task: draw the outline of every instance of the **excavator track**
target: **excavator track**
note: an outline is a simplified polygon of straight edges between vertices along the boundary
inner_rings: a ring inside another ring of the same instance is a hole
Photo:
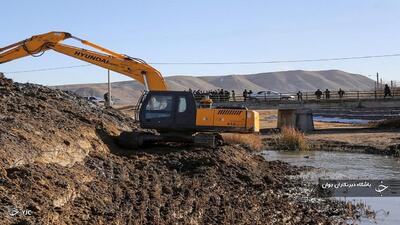
[[[157,134],[149,132],[122,132],[119,137],[117,144],[121,147],[126,149],[130,149],[134,150],[139,149],[147,145],[159,143],[172,143],[170,142],[179,143],[191,143],[196,145],[214,148],[223,144],[222,136],[218,133],[198,133],[191,135],[186,135],[177,133],[163,134]]]

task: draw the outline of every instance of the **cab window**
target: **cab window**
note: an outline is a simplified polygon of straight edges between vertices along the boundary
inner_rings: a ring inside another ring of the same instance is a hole
[[[178,112],[181,113],[185,112],[187,108],[187,104],[186,99],[185,97],[179,97],[179,99]]]
[[[163,96],[159,95],[161,96],[152,96],[148,102],[145,108],[146,109],[145,116],[146,119],[158,118],[162,118],[171,117],[171,113],[173,101],[172,102],[173,98],[172,96]]]

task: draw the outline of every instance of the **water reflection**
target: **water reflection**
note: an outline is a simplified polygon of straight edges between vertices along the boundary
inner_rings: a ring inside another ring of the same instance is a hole
[[[371,120],[360,119],[348,118],[330,117],[315,116],[313,117],[314,121],[325,122],[341,123],[352,124],[368,124]]]

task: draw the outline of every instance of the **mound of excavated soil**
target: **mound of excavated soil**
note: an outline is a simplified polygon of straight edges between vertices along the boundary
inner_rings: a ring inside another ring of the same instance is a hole
[[[400,118],[391,118],[393,119],[388,119],[381,121],[377,122],[374,124],[371,125],[375,128],[392,129],[400,129]]]
[[[132,120],[113,110],[104,110],[72,94],[32,84],[17,84],[0,77],[0,216],[1,224],[256,224],[299,224],[316,223],[327,224],[344,216],[343,204],[337,202],[301,200],[293,196],[298,195],[302,183],[288,178],[288,175],[298,174],[298,169],[282,162],[267,162],[262,157],[254,155],[237,146],[224,146],[214,149],[208,149],[177,144],[173,145],[155,146],[128,153],[114,144],[113,138],[122,131],[136,129]]]

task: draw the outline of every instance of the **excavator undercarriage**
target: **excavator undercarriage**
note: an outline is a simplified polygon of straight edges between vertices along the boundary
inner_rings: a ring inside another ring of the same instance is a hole
[[[159,143],[172,143],[170,142],[179,143],[188,143],[197,145],[202,146],[211,147],[215,147],[219,146],[223,144],[223,139],[221,134],[213,132],[201,132],[192,134],[176,133],[162,133],[162,134],[150,132],[128,132],[124,131],[126,132],[122,132],[118,138],[118,145],[124,148],[129,149],[136,149],[150,145],[153,145]]]

